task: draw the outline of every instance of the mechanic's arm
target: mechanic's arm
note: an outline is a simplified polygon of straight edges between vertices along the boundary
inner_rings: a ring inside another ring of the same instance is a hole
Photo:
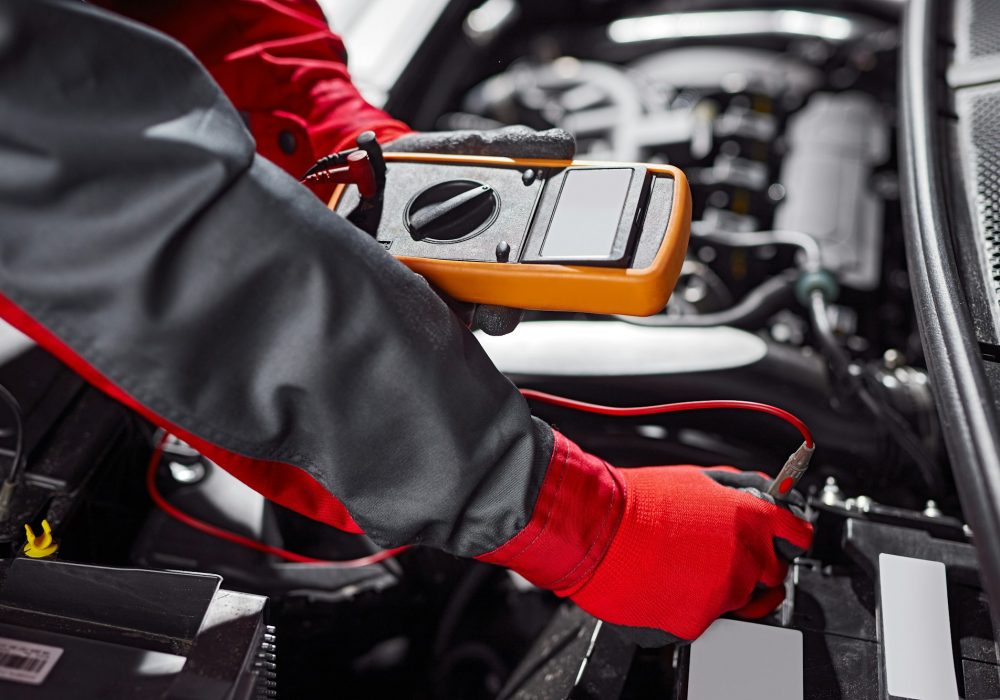
[[[108,393],[179,436],[264,495],[317,520],[368,534],[381,545],[424,544],[511,567],[609,622],[693,639],[719,614],[739,608],[758,615],[777,602],[786,565],[773,542],[808,547],[810,528],[790,513],[725,483],[729,473],[688,468],[616,470],[532,418],[524,401],[427,285],[267,160],[260,158],[236,111],[190,55],[166,37],[83,4],[64,0],[16,0],[0,4],[0,303],[0,314]]]
[[[407,125],[368,103],[353,84],[346,66],[346,51],[342,39],[332,33],[316,0],[97,0],[95,4],[111,9],[172,36],[192,51],[237,108],[257,143],[258,152],[298,178],[320,157],[353,146],[358,133],[373,130],[383,145],[412,131]]]

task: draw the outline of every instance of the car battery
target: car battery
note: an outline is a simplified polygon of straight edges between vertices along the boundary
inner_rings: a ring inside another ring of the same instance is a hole
[[[641,649],[613,628],[569,604],[561,608],[508,681],[505,698],[565,698],[713,700],[724,697],[794,700],[990,700],[1000,696],[1000,667],[991,612],[979,580],[976,552],[962,523],[937,513],[902,510],[860,499],[828,503],[813,499],[817,537],[811,553],[791,567],[786,601],[775,613],[760,621],[720,620],[692,644],[678,644],[656,649]]]
[[[19,558],[6,562],[0,593],[0,696],[6,700],[186,699],[241,700],[275,696],[276,668],[274,631],[264,623],[267,598],[220,589],[221,578],[215,575],[92,566],[59,561]]]

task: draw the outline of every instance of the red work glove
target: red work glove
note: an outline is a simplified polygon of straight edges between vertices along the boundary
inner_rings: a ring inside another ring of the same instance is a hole
[[[702,468],[686,466],[616,469],[556,433],[553,456],[530,522],[516,537],[480,559],[512,568],[540,586],[567,597],[598,618],[622,628],[641,645],[650,646],[697,638],[717,617],[732,611],[746,618],[767,615],[784,599],[783,584],[790,559],[808,549],[812,540],[812,525],[761,494],[770,481],[764,474],[743,472],[727,467]]]

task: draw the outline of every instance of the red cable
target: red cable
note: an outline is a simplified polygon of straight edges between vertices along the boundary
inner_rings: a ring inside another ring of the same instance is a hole
[[[349,560],[334,561],[318,559],[299,554],[252,539],[206,522],[181,511],[166,500],[159,491],[156,485],[156,472],[164,451],[163,446],[166,439],[165,434],[156,445],[150,458],[146,475],[146,488],[155,505],[171,517],[203,533],[267,554],[273,555],[292,562],[325,565],[346,568],[355,568],[374,564],[392,557],[409,548],[405,546],[384,550],[365,557]]]
[[[598,414],[614,416],[638,416],[695,410],[718,409],[735,409],[757,411],[781,418],[794,426],[802,435],[808,448],[815,446],[811,432],[804,422],[788,411],[768,404],[746,401],[724,400],[693,401],[634,407],[613,407],[579,401],[528,389],[520,389],[521,393],[527,398],[557,406]]]
[[[158,490],[155,482],[156,472],[163,454],[164,435],[156,445],[150,459],[146,476],[146,487],[154,503],[169,516],[201,532],[260,552],[273,555],[292,562],[329,565],[347,568],[371,565],[392,557],[409,548],[404,546],[381,551],[368,556],[352,560],[332,561],[317,559],[299,554],[252,539],[211,524],[189,515],[178,509],[167,501]],[[778,417],[793,425],[802,435],[808,448],[815,446],[811,432],[804,422],[786,410],[767,404],[757,402],[730,400],[691,401],[636,407],[613,407],[570,399],[530,389],[520,389],[521,394],[527,398],[553,405],[591,413],[621,417],[651,415],[692,410],[733,409],[756,411]]]

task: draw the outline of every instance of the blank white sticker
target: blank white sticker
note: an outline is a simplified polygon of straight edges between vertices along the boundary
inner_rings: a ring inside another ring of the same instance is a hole
[[[704,634],[692,643],[689,669],[688,700],[803,700],[803,652],[802,635],[800,631],[724,619],[720,619],[713,623]]]
[[[36,685],[42,684],[64,651],[61,648],[13,639],[0,637],[0,680]]]
[[[903,557],[882,553],[879,557],[879,575],[882,631],[888,693],[893,696],[921,700],[959,700],[950,630],[945,567],[943,563]]]

